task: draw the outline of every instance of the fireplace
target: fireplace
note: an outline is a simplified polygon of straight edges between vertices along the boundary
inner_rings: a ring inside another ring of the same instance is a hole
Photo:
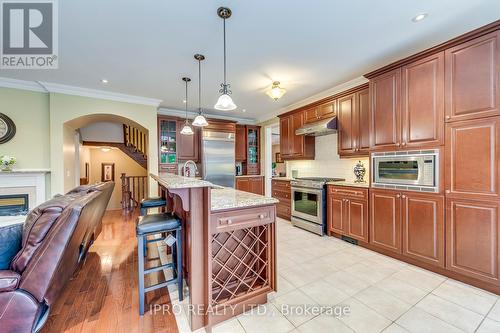
[[[10,195],[0,195],[0,216],[24,215],[27,214],[29,207],[29,194],[12,194]]]

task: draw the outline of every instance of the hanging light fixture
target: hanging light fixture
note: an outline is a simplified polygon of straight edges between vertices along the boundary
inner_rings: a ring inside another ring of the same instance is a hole
[[[202,127],[209,125],[206,119],[203,115],[202,113],[201,102],[201,62],[205,59],[204,55],[199,54],[195,54],[194,57],[198,62],[199,82],[198,80],[199,86],[198,111],[198,115],[194,118],[193,122],[193,126]]]
[[[187,77],[183,77],[182,79],[185,83],[185,110],[186,112],[184,125],[181,131],[179,132],[183,135],[193,135],[194,133],[188,119],[188,84],[191,80],[191,79]]]
[[[226,19],[230,18],[232,13],[230,9],[225,7],[220,7],[217,11],[219,17],[223,19],[224,48],[224,83],[222,83],[220,91],[221,95],[218,100],[214,107],[214,108],[218,110],[229,111],[236,109],[237,107],[230,96],[231,92],[229,89],[230,87],[226,80],[226,24]]]
[[[286,92],[286,90],[280,87],[280,82],[278,81],[274,81],[270,90],[266,92],[267,95],[276,101],[282,97]]]

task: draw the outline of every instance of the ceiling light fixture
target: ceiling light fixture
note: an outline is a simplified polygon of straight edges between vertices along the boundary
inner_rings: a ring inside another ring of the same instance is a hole
[[[193,126],[202,127],[209,125],[206,119],[203,115],[201,105],[201,63],[205,58],[205,56],[201,54],[195,54],[194,57],[198,62],[199,82],[198,80],[199,86],[198,111],[198,115],[194,118],[193,122]]]
[[[286,90],[280,87],[280,82],[278,81],[274,81],[270,90],[266,92],[267,95],[276,101],[282,97],[286,92]]]
[[[231,92],[230,88],[230,84],[227,84],[226,75],[226,19],[230,18],[232,13],[230,9],[225,7],[220,7],[217,11],[218,16],[223,19],[223,25],[224,47],[224,83],[220,84],[222,88],[218,91],[222,94],[221,95],[218,100],[214,107],[214,108],[218,110],[229,111],[236,109],[237,107],[230,96]]]
[[[187,77],[183,77],[182,79],[185,83],[185,118],[184,125],[181,131],[179,132],[183,135],[193,135],[194,133],[188,119],[188,84],[191,80],[191,79]]]
[[[426,13],[421,13],[412,18],[412,21],[415,23],[419,22],[426,18],[429,15]]]
[[[106,84],[108,84],[110,82],[106,79],[101,79],[101,83]]]

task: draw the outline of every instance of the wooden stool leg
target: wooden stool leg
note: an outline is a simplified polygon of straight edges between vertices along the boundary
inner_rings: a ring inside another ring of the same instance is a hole
[[[182,260],[182,230],[180,227],[176,232],[176,246],[177,268],[176,266],[177,274],[177,280],[179,296],[179,301],[183,301],[183,281]]]
[[[144,244],[145,246],[144,237],[146,236],[139,235],[138,238],[138,266],[139,298],[140,316],[144,315],[145,290],[144,282],[145,278],[144,269]]]

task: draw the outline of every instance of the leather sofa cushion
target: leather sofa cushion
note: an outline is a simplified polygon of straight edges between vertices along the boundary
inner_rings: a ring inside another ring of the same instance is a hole
[[[16,289],[18,287],[20,279],[21,278],[19,274],[10,270],[0,270],[0,292],[12,291]]]
[[[1,227],[0,228],[0,270],[4,270],[9,268],[12,260],[21,248],[22,234],[23,226],[22,222],[17,224]]]

